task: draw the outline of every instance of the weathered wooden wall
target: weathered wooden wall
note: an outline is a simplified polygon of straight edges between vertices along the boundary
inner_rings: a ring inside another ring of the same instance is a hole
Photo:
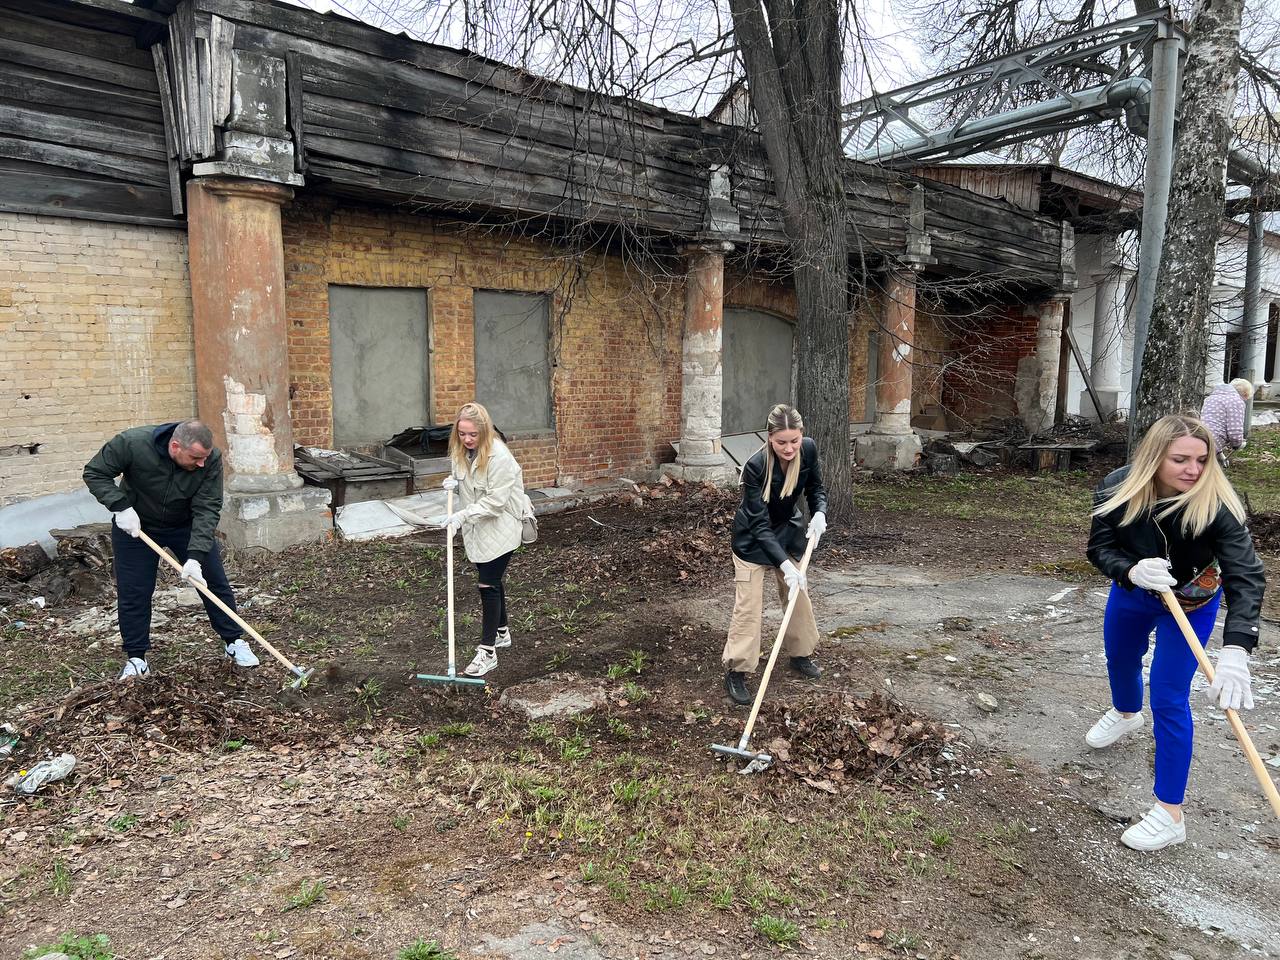
[[[180,225],[171,210],[166,143],[157,80],[150,52],[137,46],[138,32],[165,19],[149,11],[115,13],[53,0],[0,0],[0,210]]]
[[[697,237],[707,227],[709,170],[728,165],[733,201],[741,221],[740,247],[780,248],[784,241],[770,178],[756,137],[736,128],[554,84],[466,53],[416,42],[347,20],[268,0],[144,0],[131,17],[70,0],[0,0],[6,22],[0,53],[0,171],[23,175],[0,178],[0,207],[171,222],[181,200],[181,179],[195,162],[215,156],[228,100],[232,53],[275,56],[287,65],[289,125],[305,190],[413,209],[449,210],[475,217],[598,224],[609,229],[627,227],[675,244]],[[1027,288],[1060,286],[1060,225],[1001,200],[904,174],[850,163],[848,185],[852,250],[870,265],[904,252],[909,195],[917,182],[926,185],[926,223],[939,273],[1007,279]]]

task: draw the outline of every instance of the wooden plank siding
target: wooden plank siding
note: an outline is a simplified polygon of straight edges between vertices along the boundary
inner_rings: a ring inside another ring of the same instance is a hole
[[[139,26],[156,15],[79,7],[55,0],[0,0],[0,165],[0,210],[183,226],[172,214],[165,126],[151,53],[135,42]]]
[[[559,223],[589,221],[611,231],[622,226],[675,245],[700,237],[707,218],[709,169],[726,165],[741,224],[740,248],[763,247],[774,257],[786,246],[780,213],[758,136],[742,129],[540,79],[507,66],[459,51],[417,42],[342,18],[268,0],[196,0],[151,2],[136,20],[72,0],[0,0],[0,15],[10,21],[0,41],[0,169],[24,176],[0,176],[0,207],[73,211],[173,222],[192,163],[216,157],[229,94],[232,50],[273,56],[287,63],[289,130],[307,191],[496,220],[528,219]],[[910,193],[918,182],[925,187],[926,222],[940,274],[996,277],[1047,289],[1059,284],[1061,225],[998,198],[980,196],[949,184],[850,162],[847,185],[852,256],[872,265],[904,252]],[[167,65],[166,127],[156,65]],[[158,51],[139,48],[136,38],[162,45]],[[112,185],[131,199],[111,198]]]

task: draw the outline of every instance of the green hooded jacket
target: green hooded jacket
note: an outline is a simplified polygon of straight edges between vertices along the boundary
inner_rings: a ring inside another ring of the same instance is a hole
[[[144,529],[191,527],[187,553],[203,564],[214,543],[214,535],[223,504],[223,464],[221,452],[215,447],[211,450],[204,466],[191,471],[185,470],[171,459],[167,450],[178,421],[154,426],[143,426],[125,430],[109,440],[84,468],[83,478],[92,495],[110,511],[119,512],[133,506],[139,516]],[[114,482],[117,476],[123,476],[119,487]]]

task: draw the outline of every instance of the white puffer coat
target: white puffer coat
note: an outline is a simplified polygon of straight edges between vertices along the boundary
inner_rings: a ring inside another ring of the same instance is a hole
[[[466,556],[473,564],[491,561],[519,547],[521,543],[522,516],[532,512],[530,502],[524,490],[522,469],[506,445],[495,437],[487,464],[483,470],[477,470],[473,460],[458,479],[459,508],[464,514],[462,533]]]

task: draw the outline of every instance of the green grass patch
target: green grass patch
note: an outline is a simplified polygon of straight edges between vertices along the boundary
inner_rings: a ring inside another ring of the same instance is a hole
[[[75,960],[115,960],[116,956],[112,950],[109,938],[103,934],[81,935],[69,933],[53,944],[41,946],[28,950],[22,955],[30,960],[51,954],[62,953]]]
[[[396,960],[457,960],[457,955],[453,952],[440,947],[437,941],[426,941],[419,939],[412,944],[400,950],[396,955]]]

